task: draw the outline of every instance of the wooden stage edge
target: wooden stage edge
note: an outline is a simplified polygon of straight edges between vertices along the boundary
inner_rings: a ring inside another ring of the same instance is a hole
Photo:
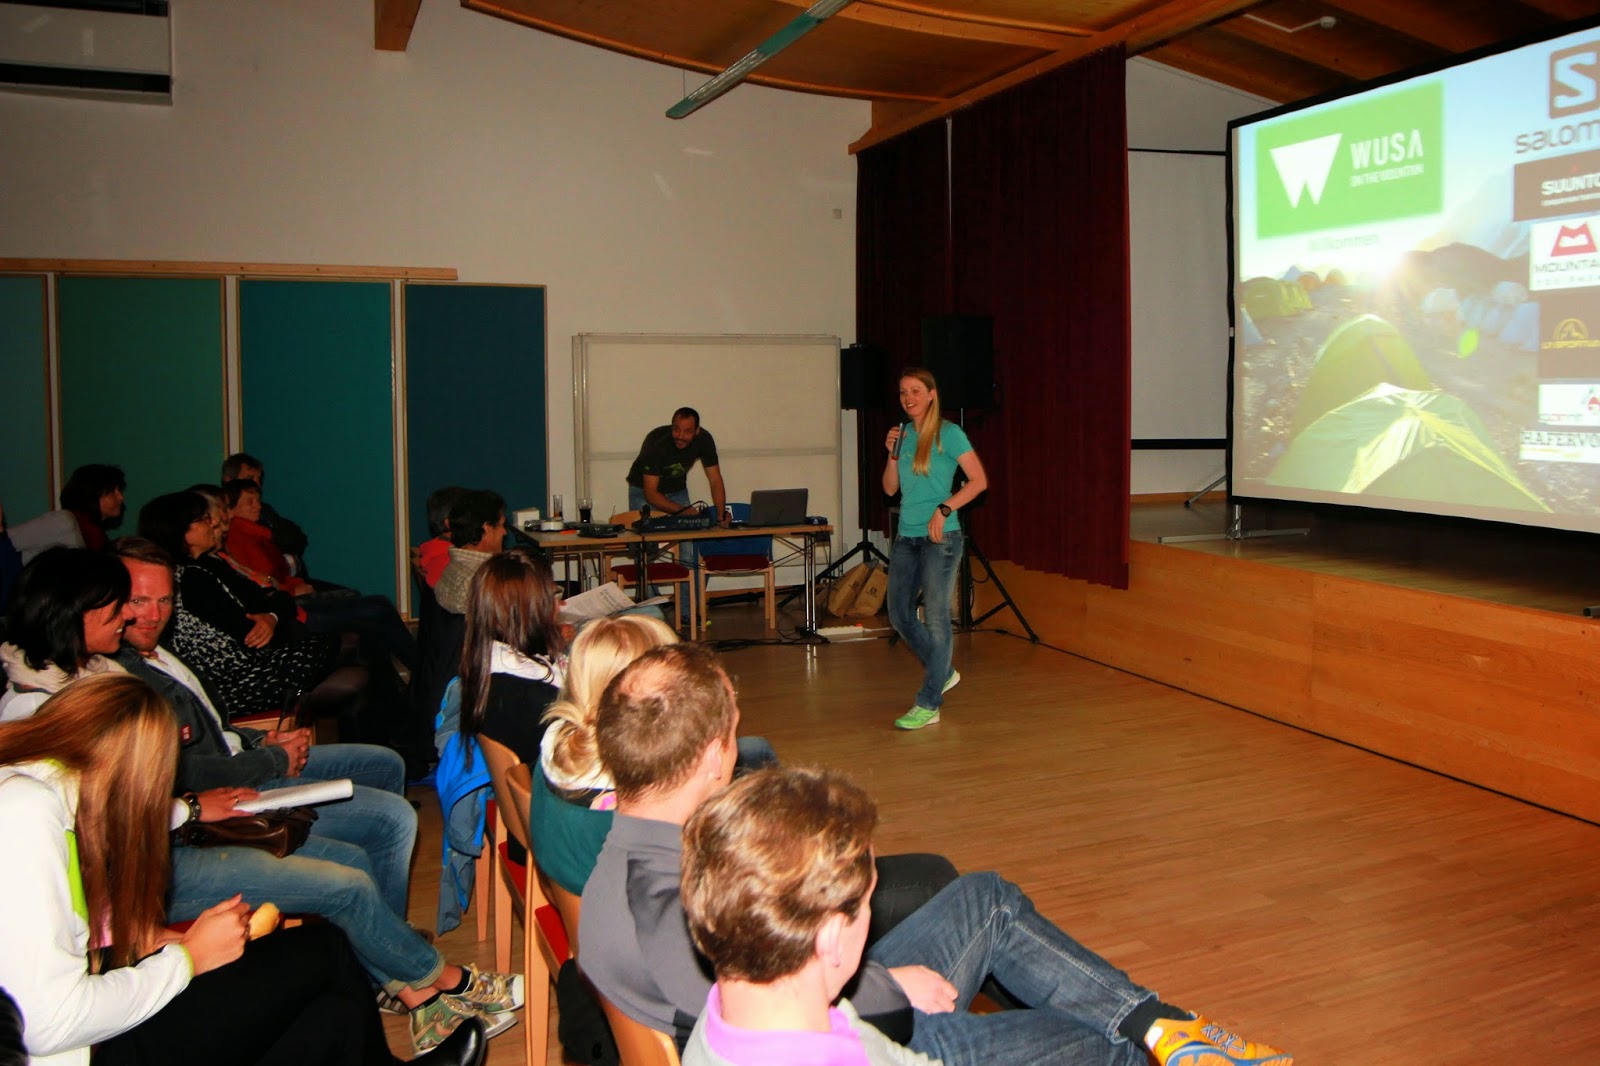
[[[1592,822],[1600,822],[1600,632],[1588,618],[1136,541],[1130,544],[1130,588],[1124,592],[995,562],[995,570],[1042,641],[1105,665]],[[991,583],[976,592],[979,613],[996,603]],[[1012,615],[1003,611],[987,624],[1019,632]]]

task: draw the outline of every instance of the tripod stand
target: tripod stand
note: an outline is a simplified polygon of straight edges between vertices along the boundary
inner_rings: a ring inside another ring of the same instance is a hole
[[[971,630],[1002,610],[1008,607],[1026,632],[1031,643],[1039,643],[1040,639],[1011,596],[969,529],[965,534],[963,557],[960,566],[961,598],[957,625],[963,629]],[[971,562],[974,556],[983,567],[988,581],[992,582],[1001,597],[1001,601],[975,619],[972,615],[973,581]]]
[[[865,487],[870,476],[870,466],[865,439],[865,411],[858,407],[856,411],[858,451],[858,517],[860,521],[861,540],[845,554],[836,560],[818,575],[817,581],[830,579],[844,572],[847,564],[857,556],[863,556],[868,563],[876,562],[887,567],[889,559],[883,552],[870,542],[868,529],[865,523],[865,506],[859,506],[866,494]]]

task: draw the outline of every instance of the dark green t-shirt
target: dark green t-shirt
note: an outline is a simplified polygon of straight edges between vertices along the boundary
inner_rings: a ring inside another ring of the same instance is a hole
[[[707,468],[718,466],[719,462],[715,441],[710,433],[702,428],[686,447],[679,449],[673,440],[671,424],[652,429],[647,435],[627,475],[627,484],[642,488],[644,475],[656,475],[659,479],[658,489],[661,493],[668,494],[685,490],[688,472],[698,460]]]

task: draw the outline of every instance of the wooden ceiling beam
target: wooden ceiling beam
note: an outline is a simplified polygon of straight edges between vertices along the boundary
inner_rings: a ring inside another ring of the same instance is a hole
[[[375,49],[404,52],[407,48],[420,7],[421,0],[374,0]]]
[[[1088,29],[954,11],[894,0],[858,0],[836,13],[832,18],[922,34],[1053,51],[1069,45],[1075,40],[1092,36],[1094,31]],[[815,0],[777,0],[800,9],[808,8]]]
[[[1344,26],[1325,31],[1316,29],[1290,34],[1246,17],[1237,17],[1213,28],[1213,32],[1229,35],[1303,63],[1322,68],[1359,81],[1375,79],[1416,64],[1433,53],[1409,48],[1386,47],[1380,50],[1362,46],[1362,42]]]
[[[1059,68],[1099,49],[1120,44],[1125,46],[1130,56],[1153,50],[1189,32],[1259,5],[1263,0],[1169,0],[1165,4],[1094,35],[1080,40],[1049,55],[884,127],[875,126],[848,148],[853,154],[931,121],[939,119],[1036,77]]]
[[[1248,61],[1242,58],[1224,56],[1195,38],[1184,38],[1147,53],[1144,57],[1183,71],[1283,104],[1323,94],[1350,83],[1347,79],[1329,70],[1311,67],[1285,57],[1279,63]]]
[[[665,64],[681,69],[698,71],[712,75],[721,73],[726,66],[639,46],[620,40],[582,31],[508,7],[494,0],[460,0],[465,8],[622,54]],[[899,100],[922,106],[941,99],[933,94],[899,93],[806,81],[754,73],[745,78],[748,83],[789,90],[839,97],[869,100]]]

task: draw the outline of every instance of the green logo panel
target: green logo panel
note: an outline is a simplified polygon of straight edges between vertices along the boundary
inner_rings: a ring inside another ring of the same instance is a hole
[[[1443,206],[1443,83],[1436,81],[1366,101],[1320,110],[1263,127],[1256,139],[1257,230],[1260,237],[1277,237],[1437,213]]]

